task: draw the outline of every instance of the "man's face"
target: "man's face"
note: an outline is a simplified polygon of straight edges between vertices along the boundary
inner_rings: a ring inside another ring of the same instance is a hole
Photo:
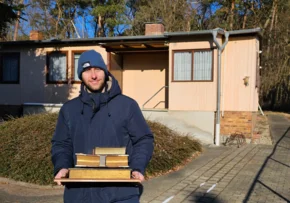
[[[93,68],[87,68],[83,71],[82,76],[82,80],[90,92],[100,91],[103,89],[105,82],[105,73],[102,69],[95,67],[91,67]]]

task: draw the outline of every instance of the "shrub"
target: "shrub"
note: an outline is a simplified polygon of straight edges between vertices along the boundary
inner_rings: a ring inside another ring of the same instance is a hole
[[[1,148],[0,159],[1,165],[0,172],[0,176],[11,178],[15,180],[23,181],[42,185],[53,184],[53,166],[51,162],[51,156],[50,152],[51,148],[51,140],[55,127],[58,114],[56,113],[47,114],[42,114],[32,115],[10,120],[5,122],[0,125],[0,150]],[[160,124],[155,122],[147,121],[155,136],[155,147],[152,159],[147,169],[146,174],[148,176],[153,176],[157,174],[164,173],[179,165],[185,160],[189,158],[197,151],[201,151],[201,147],[200,143],[185,136],[180,136],[175,132]]]

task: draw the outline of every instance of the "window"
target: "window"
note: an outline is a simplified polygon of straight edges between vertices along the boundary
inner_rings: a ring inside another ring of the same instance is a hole
[[[20,53],[0,53],[0,62],[1,60],[0,67],[0,83],[17,84],[19,84],[20,63]]]
[[[47,82],[50,83],[66,83],[67,81],[67,52],[60,52],[56,51],[58,52],[52,52],[48,53],[47,58]]]
[[[75,82],[80,82],[80,78],[79,80],[77,72],[78,66],[78,62],[80,55],[84,52],[82,51],[73,51],[72,54],[72,81]]]
[[[190,51],[174,51],[173,54],[173,81],[212,81],[213,79],[213,51],[211,50],[194,50]]]
[[[192,53],[190,52],[178,52],[174,53],[174,81],[189,81],[191,80],[192,62]]]

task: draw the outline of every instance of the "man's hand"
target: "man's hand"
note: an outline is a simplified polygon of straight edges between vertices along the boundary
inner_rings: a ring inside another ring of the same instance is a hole
[[[134,171],[132,172],[132,176],[134,179],[138,179],[142,182],[145,180],[143,175],[139,172],[138,171]]]
[[[57,174],[55,177],[56,178],[62,178],[67,177],[69,171],[67,170],[69,169],[61,169]],[[57,181],[57,185],[62,185],[61,182],[62,181]]]

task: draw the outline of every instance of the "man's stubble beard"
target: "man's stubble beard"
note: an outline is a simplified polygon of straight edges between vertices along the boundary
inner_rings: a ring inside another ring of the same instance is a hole
[[[100,87],[101,88],[95,89],[93,89],[88,83],[87,85],[85,81],[84,84],[86,88],[89,92],[94,93],[102,92],[105,86],[106,82],[105,80],[103,81],[102,82],[102,83]]]

